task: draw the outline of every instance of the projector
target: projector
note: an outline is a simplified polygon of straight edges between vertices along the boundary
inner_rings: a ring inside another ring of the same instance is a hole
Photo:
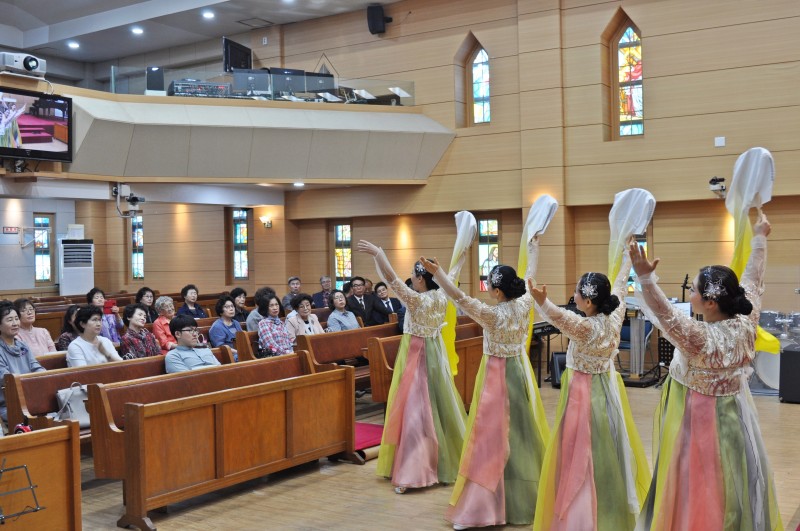
[[[44,77],[46,70],[46,61],[38,58],[34,56],[22,53],[10,53],[4,52],[0,54],[0,71],[6,71],[40,77]]]

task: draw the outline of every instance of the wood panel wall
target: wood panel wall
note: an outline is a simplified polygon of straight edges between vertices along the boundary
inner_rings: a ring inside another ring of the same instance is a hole
[[[252,288],[264,284],[282,286],[289,275],[298,274],[315,289],[319,275],[332,273],[331,220],[351,219],[355,240],[365,237],[385,246],[396,267],[405,271],[420,253],[449,256],[452,239],[452,214],[459,210],[503,213],[503,260],[515,266],[519,232],[529,206],[542,192],[552,194],[563,205],[544,240],[538,279],[554,287],[553,298],[565,301],[582,271],[606,269],[607,216],[614,193],[633,186],[650,189],[659,201],[651,234],[653,248],[662,259],[661,276],[673,296],[684,276],[705,263],[729,261],[732,236],[724,206],[707,189],[712,176],[730,177],[737,154],[757,144],[773,151],[776,162],[775,200],[766,208],[774,224],[765,304],[781,311],[800,310],[793,288],[799,285],[796,200],[800,193],[800,136],[796,135],[800,116],[800,34],[794,31],[800,18],[800,4],[792,0],[753,1],[627,0],[407,0],[385,5],[386,14],[395,18],[384,35],[369,35],[363,11],[251,32],[256,63],[316,70],[325,63],[343,79],[364,78],[414,80],[416,103],[430,116],[456,131],[456,138],[424,186],[367,186],[287,192],[286,208],[264,207],[255,213],[273,211],[273,230],[255,223]],[[144,227],[161,226],[146,238],[147,283],[165,282],[167,289],[179,288],[187,277],[198,279],[205,291],[222,288],[220,256],[200,254],[198,249],[221,244],[221,208],[201,207],[196,214],[210,221],[189,227],[186,242],[174,236],[179,217],[170,204]],[[644,54],[645,136],[614,141],[610,140],[609,36],[626,15],[641,29]],[[492,123],[460,128],[465,114],[462,56],[477,41],[489,52],[492,84]],[[124,265],[108,256],[103,278],[113,287],[125,286]],[[122,232],[108,215],[104,246],[108,253],[120,248]],[[358,255],[353,259],[356,272],[373,271],[369,261]],[[180,248],[187,259],[160,258]],[[727,146],[714,148],[715,136],[726,136]],[[474,291],[473,270],[461,279]],[[93,207],[83,217],[95,224]]]

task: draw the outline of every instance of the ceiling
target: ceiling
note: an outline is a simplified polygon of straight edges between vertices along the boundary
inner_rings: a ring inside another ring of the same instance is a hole
[[[376,2],[368,0],[70,0],[57,2],[52,0],[0,0],[0,47],[8,47],[82,62],[95,63],[199,42],[228,35],[240,34],[256,27],[289,23],[360,10]],[[210,20],[203,18],[202,11],[212,11],[215,16]],[[131,30],[136,25],[144,31],[142,35],[134,35]],[[71,41],[77,42],[81,48],[71,50],[67,44]]]

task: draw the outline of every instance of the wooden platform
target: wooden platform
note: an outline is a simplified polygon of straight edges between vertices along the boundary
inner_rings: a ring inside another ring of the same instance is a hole
[[[447,530],[453,528],[442,518],[453,488],[441,486],[409,492],[403,495],[395,494],[388,481],[375,476],[376,459],[363,466],[321,461],[312,463],[170,506],[167,513],[151,512],[152,521],[162,530],[203,530],[220,528],[250,530],[278,529],[285,530]],[[754,397],[759,412],[766,445],[774,470],[780,509],[785,529],[794,530],[800,522],[800,479],[795,441],[800,440],[800,405],[780,404],[776,397]],[[120,481],[94,480],[91,458],[83,458],[81,463],[83,487],[83,523],[86,530],[111,530],[122,513]],[[652,415],[658,401],[659,390],[629,388],[628,392],[635,420],[641,434],[647,455],[651,458]],[[357,400],[357,420],[365,422],[381,423],[383,418],[382,408],[367,395]],[[549,419],[552,423],[559,392],[545,384],[540,392]],[[507,526],[506,529],[530,529],[526,526]]]

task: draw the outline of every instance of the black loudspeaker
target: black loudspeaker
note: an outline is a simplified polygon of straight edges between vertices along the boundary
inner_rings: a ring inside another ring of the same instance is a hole
[[[800,403],[800,346],[792,346],[784,349],[780,355],[779,382],[779,399],[781,402]]]
[[[385,33],[385,24],[393,21],[392,17],[385,17],[383,7],[380,5],[371,5],[367,7],[368,28],[372,35]]]
[[[163,70],[159,67],[150,66],[146,68],[146,89],[156,91],[164,91],[165,89]]]
[[[551,360],[551,383],[554,388],[560,389],[561,385],[561,375],[566,369],[566,352],[553,352]]]

